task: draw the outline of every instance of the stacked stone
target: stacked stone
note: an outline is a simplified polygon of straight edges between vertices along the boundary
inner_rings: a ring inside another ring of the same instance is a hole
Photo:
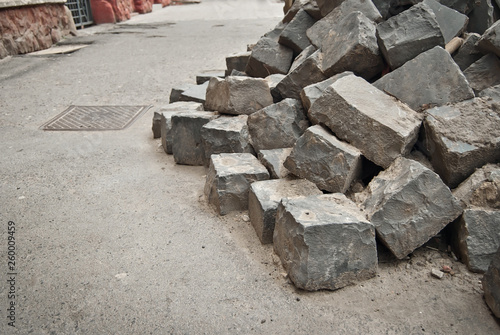
[[[496,4],[490,1],[371,1],[345,0],[341,1],[297,0],[286,4],[285,18],[246,52],[227,56],[225,77],[218,75],[211,78],[202,97],[206,123],[199,122],[193,131],[177,131],[179,138],[173,138],[173,147],[185,152],[180,135],[194,137],[199,132],[204,150],[202,163],[209,166],[205,190],[208,200],[220,214],[248,209],[251,222],[262,243],[272,243],[293,283],[306,290],[337,289],[374,276],[377,268],[377,241],[383,244],[399,259],[403,259],[441,232],[450,230],[457,253],[471,270],[485,272],[500,243],[500,232],[497,227],[500,187],[496,179],[498,168],[494,164],[500,162],[500,62],[500,21],[494,23]]]

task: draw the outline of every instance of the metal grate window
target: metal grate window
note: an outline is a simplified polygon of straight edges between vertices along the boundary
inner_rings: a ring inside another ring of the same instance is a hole
[[[79,28],[93,23],[92,15],[90,5],[90,0],[67,0],[66,5],[70,10],[72,14],[76,27]]]

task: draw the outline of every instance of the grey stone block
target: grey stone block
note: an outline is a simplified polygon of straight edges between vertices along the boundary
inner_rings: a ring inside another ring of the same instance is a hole
[[[207,99],[205,105],[206,109],[220,112],[220,113],[237,115],[244,114],[250,114],[272,104],[273,100],[268,83],[265,79],[259,78],[242,77],[236,76],[230,76],[223,80],[215,77],[210,80],[206,93]]]
[[[320,189],[334,193],[345,193],[349,188],[352,182],[360,177],[362,169],[362,161],[361,152],[353,146],[339,140],[335,136],[319,125],[316,125],[307,129],[303,136],[299,138],[291,153],[285,161],[284,166],[293,174],[301,178],[307,179],[315,183]]]
[[[290,173],[283,165],[286,158],[291,154],[292,148],[282,148],[278,149],[264,150],[259,151],[258,156],[259,160],[268,170],[272,179],[280,179],[288,177]]]
[[[500,210],[500,165],[492,164],[488,164],[478,169],[455,189],[453,190],[453,194],[461,203],[463,208],[474,207]]]
[[[453,225],[457,236],[456,246],[458,244],[458,252],[462,261],[467,265],[470,271],[483,273],[487,271],[488,267],[500,245],[500,225],[497,223],[500,222],[500,211],[481,208],[470,208],[464,210],[463,216]]]
[[[479,34],[483,34],[488,28],[492,26],[495,21],[495,10],[493,6],[492,0],[477,0],[473,9],[469,15],[469,23],[467,29],[470,32],[474,32]]]
[[[263,35],[264,38],[267,38],[273,40],[274,42],[278,42],[280,36],[283,30],[284,30],[288,23],[287,23],[280,21],[275,27],[274,29],[270,31]],[[252,51],[253,49],[256,45],[255,45],[251,48],[247,48],[250,49],[247,51]]]
[[[471,87],[477,95],[483,90],[490,87],[500,84],[500,61],[495,54],[488,54],[477,61],[471,65],[463,72]]]
[[[421,123],[421,117],[414,111],[390,96],[377,89],[361,78],[353,75],[349,75],[339,79],[327,88],[322,96],[316,100],[309,110],[310,118],[329,127],[338,138],[347,142],[358,148],[364,156],[376,164],[386,168],[399,156],[408,154],[416,141]]]
[[[191,88],[196,85],[192,84],[185,83],[174,87],[171,90],[169,98],[169,102],[172,103],[180,101],[181,94],[185,91]]]
[[[447,106],[433,108],[427,111],[427,115],[424,121],[424,133],[419,143],[419,147],[429,158],[435,170],[449,187],[454,188],[472,174],[474,170],[488,163],[500,162],[500,115],[497,109],[492,107],[492,103],[479,98]]]
[[[161,136],[161,114],[155,110],[152,121],[152,126],[153,138],[160,138]]]
[[[320,12],[323,17],[327,16],[331,11],[337,7],[343,2],[346,0],[316,0],[318,8],[319,8]]]
[[[240,115],[238,116],[222,116],[209,122],[202,127],[201,132],[202,143],[205,153],[205,165],[208,166],[212,154],[227,153],[249,153],[254,154],[254,151],[250,143],[250,137],[248,131],[247,123],[248,115]]]
[[[500,103],[500,85],[498,85],[485,89],[479,93],[479,97],[481,97],[488,101],[495,101],[496,103]]]
[[[376,33],[376,28],[373,22],[360,12],[353,12],[345,17],[332,29],[322,45],[323,55],[322,69],[326,76],[331,76],[346,71],[351,71],[364,78],[369,79],[381,73],[383,66],[383,62],[377,42]]]
[[[419,55],[399,68],[384,76],[375,82],[374,86],[381,90],[394,96],[401,101],[405,103],[415,110],[425,109],[431,106],[438,106],[474,98],[474,93],[463,74],[448,52],[440,47],[436,47]]]
[[[477,0],[439,0],[440,3],[461,13],[468,15],[474,8]]]
[[[374,277],[377,270],[377,255],[375,237],[373,225],[366,220],[359,208],[342,194],[330,194],[291,199],[283,199],[278,207],[273,240],[274,248],[290,278],[297,288],[311,291],[323,289],[335,290]]]
[[[363,195],[365,199],[363,206],[369,219],[376,228],[378,236],[397,258],[402,259],[440,232],[445,226],[454,220],[462,213],[462,209],[458,201],[453,196],[449,188],[445,185],[437,174],[415,161],[404,158],[398,158],[388,169],[382,172],[371,181]]]
[[[424,3],[420,3],[378,25],[377,28],[377,36],[382,54],[392,69],[395,69],[424,52],[437,46],[444,46],[445,42],[436,17],[432,9]]]
[[[466,36],[463,44],[457,52],[457,53],[453,55],[453,58],[462,71],[466,69],[472,64],[478,60],[483,57],[483,53],[478,48],[477,44],[481,37],[481,35],[474,33],[469,33],[471,34],[466,34]]]
[[[317,51],[317,49],[314,45],[310,45],[302,51],[294,60],[289,70],[289,73],[293,71],[307,59]]]
[[[201,130],[202,126],[218,116],[214,113],[200,111],[196,112],[182,112],[171,115],[172,150],[175,162],[178,164],[189,165],[203,165],[205,158],[201,137]]]
[[[249,216],[256,233],[262,244],[269,244],[273,242],[273,235],[276,217],[277,208],[282,198],[293,198],[302,196],[319,195],[323,194],[313,183],[307,180],[290,180],[281,179],[275,180],[258,181],[251,184],[249,194]]]
[[[487,272],[484,276],[482,280],[482,284],[484,293],[484,298],[487,304],[493,313],[497,318],[500,318],[500,248],[493,257]]]
[[[356,0],[345,0],[338,6],[322,19],[318,21],[311,27],[307,30],[306,34],[312,44],[321,49],[324,40],[327,38],[331,29],[339,29],[335,27],[342,19],[353,12],[357,11],[361,12],[369,19],[375,22],[380,22],[382,18],[379,12],[371,0],[362,1]]]
[[[435,15],[444,39],[445,45],[455,37],[462,35],[467,26],[468,22],[468,17],[465,15],[442,4],[435,0],[425,0],[422,2],[431,8]]]
[[[300,64],[286,75],[281,82],[277,85],[275,89],[282,98],[287,98],[300,99],[300,93],[304,87],[324,80],[327,78],[321,69],[322,59],[323,54],[318,50]]]
[[[232,71],[235,70],[242,72],[245,72],[247,64],[251,54],[251,51],[246,51],[248,52],[244,52],[232,54],[226,57],[226,75],[231,75]]]
[[[248,153],[233,153],[231,154],[224,153],[216,155],[212,155],[204,189],[205,196],[207,197],[209,204],[213,205],[221,216],[233,211],[248,209],[248,197],[250,184],[256,181],[269,180],[269,174],[265,167],[258,161],[256,157]]]
[[[282,21],[285,23],[289,23],[296,15],[302,8],[305,11],[314,19],[319,20],[322,16],[319,8],[317,5],[316,0],[295,0],[290,8],[285,14],[286,14]]]
[[[198,85],[194,85],[189,88],[181,93],[179,97],[179,101],[194,102],[205,103],[206,97],[206,92],[209,82],[205,82],[205,83]]]
[[[287,99],[262,109],[259,111],[250,115],[248,119],[248,126],[253,146],[256,151],[290,147],[294,145],[296,141],[310,125],[300,102],[300,101],[292,99]]]
[[[303,88],[300,94],[302,103],[307,112],[314,103],[324,92],[326,88],[332,84],[337,80],[343,77],[348,75],[352,75],[354,73],[347,71],[342,73],[335,75],[323,81],[309,85]],[[316,120],[309,119],[313,124],[317,124]]]
[[[201,73],[196,76],[196,82],[199,86],[200,85],[208,81],[213,77],[224,78],[226,74],[225,75],[225,71],[211,71],[207,72]]]
[[[264,78],[272,74],[287,74],[293,61],[293,50],[267,37],[264,37],[260,39],[252,50],[245,72],[249,75],[255,77],[260,77]]]
[[[481,37],[478,43],[478,47],[485,53],[493,53],[500,57],[500,21],[497,21],[488,29],[485,32]]]
[[[306,35],[307,28],[308,29],[316,22],[305,10],[301,9],[290,22],[285,28],[280,35],[279,39],[279,43],[286,46],[290,48],[297,54],[301,52],[311,44]]]

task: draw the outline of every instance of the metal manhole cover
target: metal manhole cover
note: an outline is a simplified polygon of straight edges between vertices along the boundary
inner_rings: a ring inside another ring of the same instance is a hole
[[[127,128],[129,126],[152,106],[70,106],[63,112],[40,127],[44,130],[70,130],[74,131],[111,130],[119,130]]]

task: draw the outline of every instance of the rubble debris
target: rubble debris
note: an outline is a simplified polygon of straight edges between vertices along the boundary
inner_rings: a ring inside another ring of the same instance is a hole
[[[482,90],[500,84],[500,61],[495,54],[488,54],[477,61],[471,65],[463,72],[471,87],[477,96]]]
[[[282,264],[295,286],[302,289],[311,291],[323,289],[335,290],[375,276],[377,269],[377,255],[374,226],[366,220],[359,208],[342,194],[330,194],[288,199],[282,199],[277,211],[273,241],[275,253],[280,257]]]
[[[273,100],[268,83],[265,79],[245,77],[230,76],[223,79],[213,77],[209,82],[206,92],[207,99],[205,105],[205,109],[219,112],[219,113],[236,115],[245,114],[251,114],[263,108],[273,104]]]
[[[438,46],[423,53],[422,53],[402,66],[381,78],[374,83],[375,87],[395,97],[415,110],[419,110],[428,105],[434,106],[438,106],[470,99],[474,98],[474,93],[472,89],[469,85],[464,75],[448,53],[442,48]]]
[[[338,138],[345,141],[358,148],[364,156],[376,164],[386,168],[399,156],[409,154],[417,138],[422,119],[415,111],[374,87],[361,78],[354,75],[349,75],[339,79],[327,88],[322,96],[316,100],[309,110],[309,117],[329,127]]]
[[[247,122],[248,116],[246,115],[241,115],[237,116],[221,116],[209,122],[202,127],[201,132],[201,136],[203,147],[205,154],[205,166],[209,165],[211,154],[229,153],[249,153],[254,154],[254,150],[250,142],[250,136],[248,130]]]
[[[181,93],[178,101],[197,102],[201,103],[205,103],[206,97],[206,93],[209,82],[205,82],[205,83],[198,85],[193,85]]]
[[[169,103],[174,103],[180,101],[180,97],[183,92],[195,86],[194,84],[185,83],[174,87],[172,87],[169,98]]]
[[[453,55],[453,59],[460,68],[463,71],[469,67],[472,64],[481,58],[484,54],[478,48],[477,44],[481,37],[481,35],[474,33],[467,34],[463,44],[455,55]]]
[[[249,214],[251,222],[262,244],[268,244],[273,242],[273,235],[276,217],[277,208],[282,198],[289,198],[301,196],[321,195],[322,193],[313,182],[303,179],[292,180],[280,179],[259,181],[251,183],[249,197]]]
[[[265,150],[260,150],[258,154],[258,159],[268,170],[272,179],[280,179],[287,178],[290,174],[289,170],[284,167],[284,162],[286,158],[291,154],[292,148],[281,148],[277,149]]]
[[[269,179],[269,174],[265,167],[258,161],[256,157],[248,153],[222,153],[211,156],[209,169],[208,170],[204,189],[204,193],[208,200],[209,204],[213,205],[220,215],[225,215],[232,211],[248,209],[248,196],[250,184],[253,182]]]
[[[354,73],[347,71],[333,76],[323,81],[312,84],[305,87],[301,90],[300,94],[302,103],[306,111],[308,111],[313,103],[323,94],[325,89],[332,84],[337,80],[345,76],[351,75]],[[317,124],[314,119],[309,119],[313,124]]]
[[[467,29],[469,32],[473,32],[477,33],[482,34],[496,21],[495,16],[495,10],[493,6],[493,0],[481,0],[479,1],[475,1],[475,5],[473,9],[469,15],[469,23]]]
[[[397,258],[402,259],[440,232],[443,228],[458,217],[463,212],[459,203],[452,194],[449,188],[445,185],[437,174],[415,161],[404,158],[398,158],[388,169],[382,172],[372,180],[359,199],[364,199],[362,205],[367,215],[368,220],[375,226],[378,236]]]
[[[305,49],[311,44],[306,35],[306,31],[316,22],[304,9],[300,9],[291,21],[287,25],[283,30],[279,38],[279,43],[288,47],[291,49],[297,54],[301,53]]]
[[[196,81],[197,85],[199,85],[203,84],[208,81],[213,77],[216,77],[223,78],[226,76],[225,71],[209,71],[207,72],[201,73],[196,76]]]
[[[483,52],[488,53],[490,52],[495,54],[500,58],[500,21],[496,21],[489,29],[487,29],[478,42],[478,46]]]
[[[251,51],[248,51],[244,52],[232,54],[226,57],[226,76],[232,75],[232,71],[234,70],[239,71],[244,73],[246,69],[247,64],[251,54]]]
[[[361,152],[356,148],[346,143],[339,140],[320,125],[316,125],[307,129],[302,137],[299,138],[290,155],[285,161],[284,166],[293,174],[301,178],[307,179],[315,183],[319,189],[335,193],[345,193],[355,179],[359,179],[361,174],[362,166]]]
[[[201,130],[202,126],[217,117],[216,113],[211,112],[199,111],[185,112],[177,113],[171,116],[172,148],[174,159],[177,164],[188,165],[204,165],[205,155],[202,144],[201,135]]]
[[[500,247],[493,257],[488,269],[482,280],[482,284],[484,292],[484,297],[487,304],[493,313],[497,318],[500,318]]]
[[[253,77],[259,77],[264,78],[272,74],[287,74],[293,60],[293,50],[285,46],[270,38],[262,37],[253,48],[244,72]]]
[[[423,3],[431,8],[435,15],[444,39],[445,44],[447,44],[455,37],[462,35],[466,28],[469,20],[467,16],[461,13],[442,4],[435,0],[424,0]]]

